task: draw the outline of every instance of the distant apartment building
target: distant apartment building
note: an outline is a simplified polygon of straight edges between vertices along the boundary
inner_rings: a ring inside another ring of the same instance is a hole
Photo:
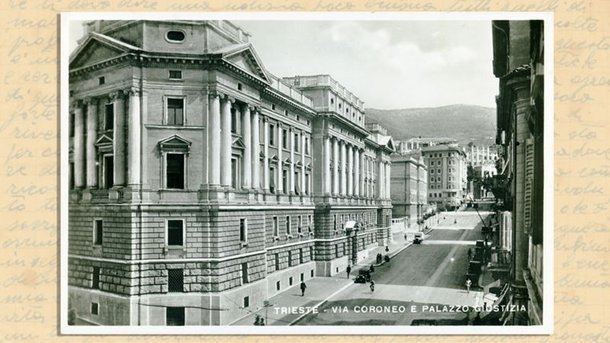
[[[421,151],[425,163],[428,168],[428,200],[449,208],[460,206],[465,199],[467,190],[467,176],[466,155],[461,147],[456,144],[442,144],[422,148]]]
[[[398,153],[402,155],[420,152],[422,148],[438,145],[445,144],[457,144],[457,140],[452,138],[446,137],[420,137],[416,138],[412,138],[404,140],[395,140],[397,154]]]
[[[250,42],[248,33],[228,21],[87,21],[85,35],[70,58],[69,70],[70,110],[69,167],[68,241],[68,283],[69,305],[80,320],[99,325],[227,325],[263,306],[265,300],[303,280],[319,276],[331,276],[365,257],[369,248],[387,241],[391,217],[390,184],[392,140],[380,127],[366,127],[363,102],[327,75],[280,79],[267,71]]]
[[[498,154],[497,149],[495,145],[481,145],[469,144],[466,148],[466,155],[467,163],[472,166],[475,167],[483,165],[493,165],[495,169],[495,162],[498,158]]]
[[[405,218],[410,225],[415,223],[422,218],[424,212],[427,208],[428,200],[428,170],[423,158],[420,154],[406,155],[392,154],[391,186],[392,190],[391,194],[392,204],[392,216],[395,218]]]

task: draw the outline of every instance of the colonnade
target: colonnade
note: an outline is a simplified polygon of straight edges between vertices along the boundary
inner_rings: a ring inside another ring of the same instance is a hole
[[[117,186],[136,185],[141,183],[141,138],[140,91],[136,88],[130,88],[125,90],[115,91],[104,97],[93,97],[77,100],[73,103],[74,119],[74,159],[74,188],[96,188],[100,186],[98,176],[96,143],[97,139],[99,108],[102,104],[112,106],[113,118],[112,154],[113,158],[113,185],[105,185],[106,187]],[[125,113],[125,104],[128,100],[128,114]]]

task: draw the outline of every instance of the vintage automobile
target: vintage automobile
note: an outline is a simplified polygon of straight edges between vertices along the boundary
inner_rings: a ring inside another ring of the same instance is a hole
[[[365,283],[370,282],[371,278],[371,271],[367,269],[361,269],[355,279],[355,283]]]
[[[414,238],[413,243],[418,244],[419,244],[424,241],[424,233],[422,232],[417,232],[414,234]]]

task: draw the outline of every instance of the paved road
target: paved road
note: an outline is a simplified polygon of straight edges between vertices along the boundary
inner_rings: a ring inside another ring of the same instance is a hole
[[[437,307],[443,305],[466,306],[475,306],[480,303],[483,293],[476,291],[465,292],[465,273],[468,265],[467,258],[468,249],[473,247],[476,240],[481,239],[481,224],[476,212],[460,212],[456,214],[446,214],[437,225],[441,229],[433,229],[422,245],[413,245],[394,257],[390,262],[377,268],[373,276],[376,283],[376,290],[372,293],[367,285],[354,284],[332,298],[320,309],[320,313],[310,315],[299,321],[296,325],[410,325],[412,320],[427,318],[452,320],[459,325],[467,315],[461,311],[440,313],[427,311],[424,306]],[[405,306],[398,309],[381,308],[378,306]]]

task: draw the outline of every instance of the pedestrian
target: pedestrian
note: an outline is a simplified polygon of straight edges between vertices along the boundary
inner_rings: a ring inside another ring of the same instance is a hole
[[[370,271],[371,273],[375,271],[374,265],[372,264],[370,268]]]
[[[265,323],[264,318],[260,317],[259,325],[261,326],[265,326]]]
[[[351,270],[351,267],[348,265],[346,270],[347,274],[347,278],[349,279]]]
[[[304,281],[302,281],[300,285],[301,293],[302,291],[302,296],[304,296],[305,290],[307,287]]]
[[[372,293],[374,292],[375,284],[374,280],[371,279],[370,284],[370,288]]]
[[[405,232],[404,237],[405,242],[407,239],[407,235]]]
[[[469,277],[466,281],[467,294],[468,293],[469,295],[469,291],[472,283]]]
[[[255,318],[254,325],[256,326],[260,326],[261,324],[261,322],[260,322],[262,318],[258,315],[256,315]]]
[[[386,252],[389,252],[389,246],[386,246],[385,249]]]
[[[472,249],[468,249],[468,260],[470,261],[472,258]]]

